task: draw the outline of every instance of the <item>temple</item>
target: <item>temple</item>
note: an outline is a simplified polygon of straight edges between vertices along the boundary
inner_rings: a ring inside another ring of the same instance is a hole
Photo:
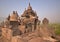
[[[41,22],[38,20],[38,17],[34,10],[32,10],[32,8],[29,2],[28,8],[27,9],[26,8],[22,15],[21,15],[21,19],[18,14],[17,11],[13,11],[13,13],[10,15],[7,18],[6,20],[7,20],[7,22],[9,22],[9,23],[5,23],[6,26],[5,27],[8,27],[7,25],[9,25],[9,28],[14,31],[13,32],[15,31],[16,32],[15,35],[16,35],[17,32],[18,32],[17,30],[20,30],[21,32],[18,33],[22,33],[23,34],[23,33],[32,32],[36,30],[37,26],[38,23]],[[24,29],[24,30],[21,30],[21,29]],[[14,35],[14,32],[13,35]],[[6,22],[6,21],[5,22]],[[15,30],[16,30],[16,31]]]
[[[1,42],[18,42],[13,40],[18,40],[19,41],[18,38],[20,38],[21,41],[21,38],[25,40],[30,40],[31,38],[34,38],[34,37],[42,37],[43,38],[43,37],[46,37],[47,38],[46,41],[48,38],[47,37],[49,37],[49,39],[52,39],[52,41],[54,40],[55,41],[55,39],[54,38],[55,38],[55,34],[54,31],[53,31],[54,29],[51,29],[51,27],[48,26],[49,23],[49,20],[46,18],[43,19],[42,23],[43,25],[41,26],[41,24],[40,23],[41,21],[38,19],[37,13],[32,8],[30,4],[30,2],[27,8],[25,8],[24,12],[23,12],[23,14],[21,15],[21,17],[19,17],[18,13],[17,13],[17,11],[13,11],[12,14],[9,14],[9,16],[6,18],[6,20],[4,21],[3,25],[1,25],[1,32],[0,35],[2,37],[3,40]],[[53,39],[52,37],[54,37]],[[7,38],[5,39],[5,38]],[[14,39],[14,38],[16,38]],[[21,37],[21,38],[20,37]],[[28,38],[27,38],[28,37]],[[12,40],[11,40],[12,39]],[[25,41],[24,42],[25,42]]]

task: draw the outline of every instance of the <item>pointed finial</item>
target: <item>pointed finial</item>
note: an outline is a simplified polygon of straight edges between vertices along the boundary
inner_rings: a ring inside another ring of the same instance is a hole
[[[29,5],[30,7],[30,2]]]
[[[29,2],[30,4],[30,0],[29,0]]]
[[[32,9],[31,5],[30,4],[30,0],[29,1],[28,9]]]
[[[15,14],[15,11],[13,11],[13,14]]]
[[[26,11],[26,8],[25,9]]]
[[[8,15],[7,20],[11,19],[10,18],[10,13],[9,16]]]
[[[30,5],[30,0],[29,1],[29,7]]]

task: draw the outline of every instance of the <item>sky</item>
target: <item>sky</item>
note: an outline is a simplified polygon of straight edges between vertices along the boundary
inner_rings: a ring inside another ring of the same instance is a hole
[[[33,10],[36,11],[36,12],[38,16],[40,21],[41,20],[42,21],[46,16],[47,20],[48,18],[50,22],[53,23],[60,23],[60,0],[30,0],[30,4],[31,4]],[[27,9],[29,2],[29,0],[0,0],[0,17],[4,17],[5,18],[14,11],[17,11],[20,17],[21,13],[22,15],[23,13],[26,7]]]

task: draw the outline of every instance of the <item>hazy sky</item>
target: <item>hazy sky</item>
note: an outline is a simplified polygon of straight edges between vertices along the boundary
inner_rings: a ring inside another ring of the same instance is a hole
[[[34,11],[36,11],[38,16],[39,16],[40,21],[41,20],[45,17],[47,17],[48,18],[50,22],[60,22],[60,0],[30,0],[30,3]],[[11,11],[15,11],[14,10],[18,12],[19,16],[20,15],[24,12],[25,8],[29,7],[28,6],[29,0],[0,0],[0,17],[6,17],[13,12]]]

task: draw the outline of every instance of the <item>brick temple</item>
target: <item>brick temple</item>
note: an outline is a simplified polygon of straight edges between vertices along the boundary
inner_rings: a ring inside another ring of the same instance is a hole
[[[10,13],[9,16],[4,20],[3,25],[0,26],[1,30],[0,28],[0,42],[36,42],[38,41],[34,41],[33,37],[34,38],[37,40],[40,40],[37,42],[48,42],[46,41],[51,42],[49,41],[54,42],[58,40],[55,39],[55,35],[54,30],[53,28],[49,26],[49,20],[46,18],[45,17],[42,21],[42,25],[41,26],[41,22],[38,18],[36,11],[33,10],[30,4],[30,2],[27,8],[26,7],[22,15],[21,14],[21,18],[18,14],[17,11],[13,11],[11,15]],[[30,40],[33,39],[32,41]]]

